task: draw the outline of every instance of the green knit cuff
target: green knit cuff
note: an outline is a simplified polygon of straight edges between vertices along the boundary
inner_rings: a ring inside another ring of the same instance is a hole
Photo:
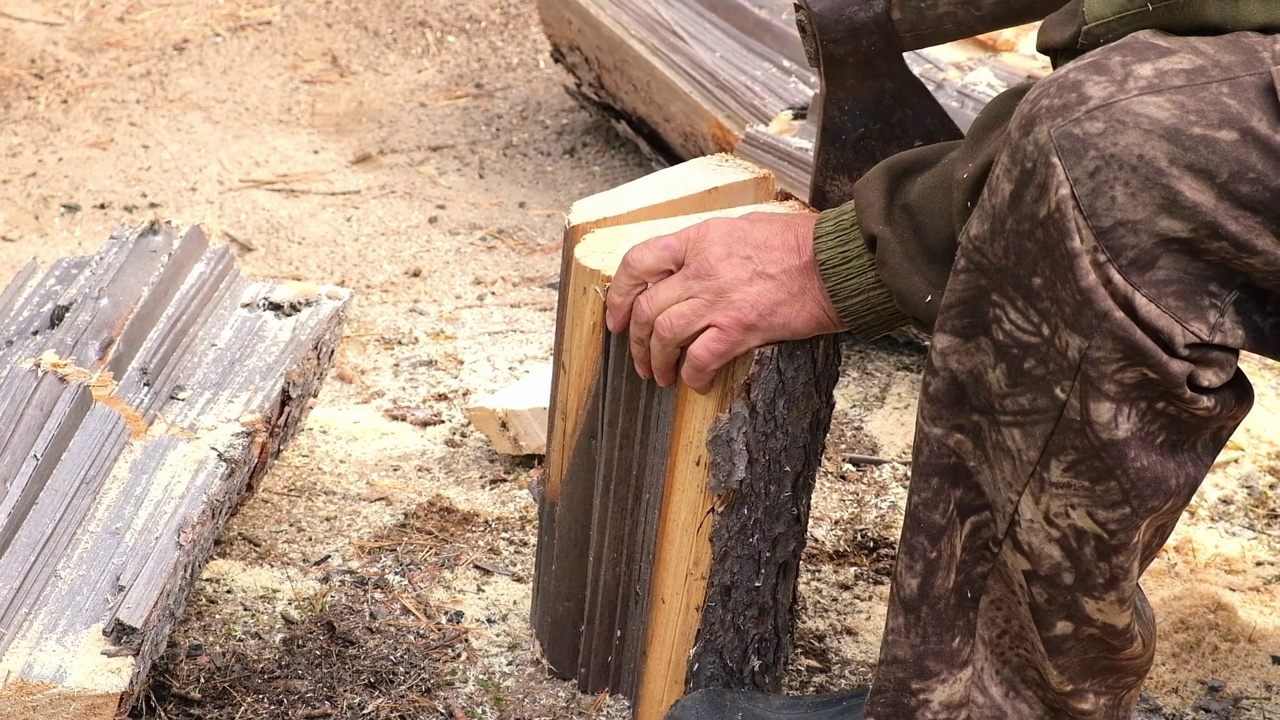
[[[870,340],[908,325],[910,319],[899,310],[876,268],[875,257],[865,246],[854,204],[850,202],[839,207],[820,213],[815,226],[814,248],[818,268],[829,296],[839,317],[855,335],[864,340]]]

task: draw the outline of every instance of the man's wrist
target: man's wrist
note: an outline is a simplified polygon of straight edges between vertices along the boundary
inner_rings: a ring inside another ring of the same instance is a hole
[[[854,206],[851,202],[819,214],[814,229],[814,254],[817,267],[828,297],[841,321],[860,339],[869,340],[908,325],[910,320],[897,306],[889,289],[877,272],[874,255],[865,245]]]

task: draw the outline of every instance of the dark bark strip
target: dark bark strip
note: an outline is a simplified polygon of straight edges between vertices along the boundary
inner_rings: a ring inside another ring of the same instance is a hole
[[[790,649],[799,566],[806,539],[811,494],[834,407],[833,391],[839,372],[839,348],[833,336],[800,342],[785,343],[758,351],[751,371],[730,409],[709,439],[713,486],[727,493],[712,534],[712,569],[697,642],[690,660],[688,689],[723,687],[777,691]]]

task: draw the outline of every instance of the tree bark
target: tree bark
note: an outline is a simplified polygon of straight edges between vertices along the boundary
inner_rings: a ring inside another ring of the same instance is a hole
[[[721,494],[723,509],[717,514],[712,535],[712,569],[696,644],[689,665],[688,691],[714,687],[778,691],[790,652],[800,561],[806,542],[811,497],[834,407],[833,391],[839,374],[839,348],[834,336],[800,342],[786,343],[757,351],[751,370],[727,414],[721,418],[709,437],[712,490]]]

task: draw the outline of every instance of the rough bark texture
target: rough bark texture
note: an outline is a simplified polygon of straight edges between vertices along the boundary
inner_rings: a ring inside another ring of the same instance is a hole
[[[697,642],[689,663],[688,690],[716,687],[778,691],[790,651],[800,559],[806,542],[810,500],[834,406],[833,393],[839,370],[839,348],[833,337],[777,345],[758,351],[751,371],[731,407],[709,438],[713,490],[723,493],[722,509],[716,516],[712,539],[713,564]]]

